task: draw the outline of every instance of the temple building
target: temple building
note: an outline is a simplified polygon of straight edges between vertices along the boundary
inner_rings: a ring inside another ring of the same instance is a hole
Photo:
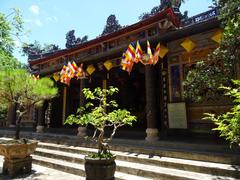
[[[68,115],[75,113],[79,106],[84,104],[82,90],[85,86],[89,88],[115,86],[119,88],[119,94],[115,97],[121,108],[127,108],[132,114],[137,116],[138,120],[131,129],[125,128],[124,130],[146,132],[145,140],[152,141],[157,140],[159,136],[164,136],[174,134],[203,133],[208,134],[213,133],[211,130],[214,126],[212,122],[202,120],[203,112],[225,112],[230,106],[222,101],[212,98],[211,94],[207,94],[203,103],[195,103],[185,100],[183,83],[186,77],[187,72],[195,66],[196,62],[207,58],[208,54],[218,47],[221,36],[220,22],[217,18],[218,14],[218,9],[213,9],[190,18],[180,20],[178,15],[173,8],[166,8],[166,9],[148,18],[114,32],[80,44],[68,49],[64,49],[35,59],[29,60],[29,65],[33,73],[42,77],[47,76],[53,78],[59,90],[59,95],[50,102],[46,102],[44,106],[36,111],[35,116],[38,132],[43,126],[46,128],[72,128],[77,129],[77,126],[70,127],[63,124]],[[144,65],[140,63],[134,64],[131,74],[121,69],[121,65],[122,55],[126,50],[131,42],[135,42],[139,41],[143,50],[147,52],[147,41],[151,42],[150,43],[153,50],[160,41],[160,45],[159,61],[154,65]],[[83,64],[83,67],[88,73],[87,77],[79,79],[72,78],[69,86],[60,82],[58,77],[63,65],[70,61],[75,61],[77,65]],[[111,63],[108,69],[105,63]]]

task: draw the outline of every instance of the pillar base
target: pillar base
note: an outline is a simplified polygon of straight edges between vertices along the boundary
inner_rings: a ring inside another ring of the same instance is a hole
[[[39,124],[36,128],[36,132],[39,133],[43,133],[44,132],[43,129],[44,131],[44,126],[39,126]]]
[[[145,140],[150,142],[154,141],[158,141],[159,137],[158,136],[158,129],[154,128],[147,128],[146,130],[147,138],[146,136]]]
[[[77,136],[79,137],[83,137],[87,136],[87,132],[86,134],[87,128],[85,127],[80,127],[82,126],[78,127],[78,132]]]

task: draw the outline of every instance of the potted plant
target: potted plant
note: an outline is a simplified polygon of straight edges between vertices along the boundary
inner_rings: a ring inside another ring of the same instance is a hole
[[[54,87],[54,83],[48,78],[44,78],[37,80],[32,77],[25,69],[16,69],[14,70],[6,69],[0,72],[0,100],[1,104],[6,104],[10,105],[15,104],[17,105],[17,114],[16,125],[15,140],[7,142],[0,143],[0,152],[5,158],[3,169],[3,172],[9,172],[9,174],[13,176],[24,169],[27,169],[31,171],[31,159],[30,155],[34,152],[37,146],[37,141],[29,141],[25,139],[20,140],[20,129],[21,121],[23,117],[29,114],[31,108],[42,105],[44,101],[49,99],[53,97],[57,94],[57,88]]]
[[[90,154],[85,157],[85,165],[86,179],[113,179],[116,168],[115,160],[116,156],[110,152],[110,149],[108,144],[112,139],[116,132],[118,128],[124,125],[132,125],[133,122],[136,121],[136,117],[131,115],[130,112],[124,109],[116,109],[119,105],[113,100],[109,100],[108,97],[113,95],[118,92],[118,88],[110,86],[109,89],[102,89],[98,87],[91,91],[90,89],[86,88],[83,89],[83,93],[86,99],[91,101],[86,103],[84,107],[80,107],[75,115],[71,115],[67,118],[65,122],[71,125],[74,123],[82,125],[92,125],[95,129],[94,133],[92,138],[97,142],[98,152]],[[105,137],[105,131],[107,127],[112,129],[111,133],[109,137]],[[98,137],[95,139],[96,135]]]

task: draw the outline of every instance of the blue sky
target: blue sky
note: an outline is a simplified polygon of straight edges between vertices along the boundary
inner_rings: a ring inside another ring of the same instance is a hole
[[[76,37],[88,35],[89,39],[93,39],[102,33],[107,17],[111,14],[115,14],[118,20],[121,25],[130,25],[137,22],[139,15],[143,12],[149,12],[152,8],[160,3],[160,0],[83,0],[8,0],[0,0],[0,11],[6,14],[10,13],[12,8],[18,7],[22,12],[24,21],[25,30],[30,30],[30,33],[25,37],[22,40],[29,43],[35,40],[39,41],[41,44],[48,43],[48,44],[53,43],[58,45],[62,48],[65,48],[65,36],[68,31],[75,28],[75,35]],[[189,10],[189,16],[192,16],[208,10],[208,6],[212,5],[212,0],[186,0],[185,4],[182,4],[181,11]],[[21,56],[16,50],[15,56],[23,62],[27,63],[27,57]],[[21,44],[16,41],[17,46]]]

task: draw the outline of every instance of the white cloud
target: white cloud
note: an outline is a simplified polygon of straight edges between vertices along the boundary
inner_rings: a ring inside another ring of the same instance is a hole
[[[43,25],[41,21],[38,19],[37,19],[34,21],[35,25],[39,26],[39,27]]]
[[[32,5],[29,9],[31,13],[35,14],[36,15],[40,14],[39,13],[39,7],[36,5]]]
[[[52,21],[58,22],[58,18],[56,16],[50,17],[51,16],[45,18],[47,22],[54,22]]]

